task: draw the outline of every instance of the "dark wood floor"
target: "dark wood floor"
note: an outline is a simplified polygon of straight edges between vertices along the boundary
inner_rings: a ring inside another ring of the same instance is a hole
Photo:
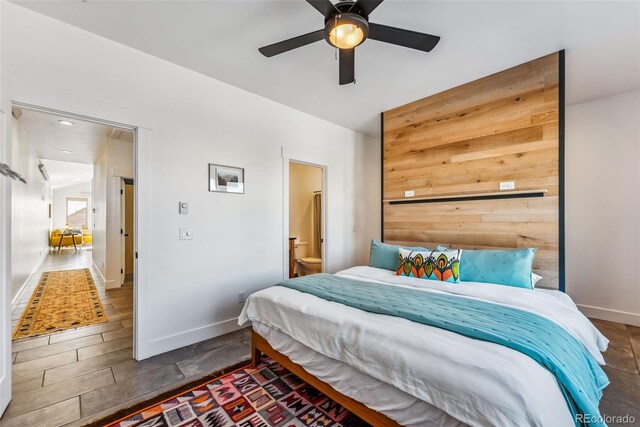
[[[129,281],[120,289],[106,290],[92,264],[90,251],[65,250],[60,254],[51,254],[33,279],[13,314],[14,326],[23,310],[42,271],[76,268],[91,268],[109,319],[108,323],[13,342],[13,400],[0,421],[1,427],[24,426],[80,426],[167,391],[248,358],[250,352],[248,330],[243,330],[182,348],[139,362],[132,359],[133,288]],[[600,411],[607,415],[632,415],[640,426],[640,328],[593,319],[594,324],[611,340],[609,350],[604,354],[608,365],[604,368],[612,384],[605,389]]]
[[[594,319],[590,319],[596,326],[610,341],[609,348],[604,354],[607,365],[604,369],[612,383],[604,390],[604,394],[600,407],[602,415],[617,416],[629,415],[635,418],[635,424],[628,424],[612,422],[608,425],[640,425],[640,328],[623,324]]]

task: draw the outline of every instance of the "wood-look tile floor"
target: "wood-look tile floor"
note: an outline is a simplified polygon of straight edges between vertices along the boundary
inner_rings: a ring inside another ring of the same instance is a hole
[[[90,251],[63,250],[61,254],[51,253],[33,279],[13,314],[14,327],[28,301],[41,273],[45,271],[78,268],[90,268],[109,319],[107,323],[13,342],[13,399],[0,421],[1,427],[18,426],[80,426],[202,377],[210,373],[249,358],[250,349],[248,329],[243,330],[185,347],[138,362],[132,359],[133,288],[130,280],[120,289],[106,290],[92,264]],[[610,341],[609,350],[604,354],[607,364],[605,370],[611,381],[601,402],[601,413],[608,415],[631,415],[640,424],[640,328],[616,323],[591,319]]]
[[[600,405],[601,414],[610,416],[621,416],[628,415],[634,418],[633,424],[618,424],[610,421],[609,426],[626,425],[640,425],[640,328],[638,327],[595,319],[590,319],[594,324],[609,340],[608,350],[604,354],[605,360],[607,364],[604,369],[610,381],[610,385],[605,390]]]
[[[0,426],[81,426],[172,389],[249,358],[250,350],[250,337],[247,329],[185,347],[138,362],[132,359],[133,335],[133,289],[131,280],[127,280],[121,288],[107,290],[93,265],[90,251],[85,248],[76,253],[72,248],[50,253],[37,273],[33,275],[12,315],[13,327],[15,327],[43,271],[90,268],[108,318],[107,323],[79,328],[13,342],[12,351],[13,368],[12,373],[13,399],[0,420]]]

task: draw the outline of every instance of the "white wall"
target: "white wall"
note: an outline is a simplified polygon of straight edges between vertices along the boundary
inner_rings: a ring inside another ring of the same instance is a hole
[[[106,144],[102,144],[98,151],[94,165],[94,172],[92,184],[93,206],[94,211],[93,218],[92,245],[92,258],[95,265],[102,275],[102,279],[106,281],[106,236],[107,212],[106,208],[107,204],[107,155]]]
[[[87,221],[87,227],[91,230],[93,227],[93,216],[92,209],[93,205],[92,200],[92,182],[87,182],[65,187],[53,189],[52,216],[52,229],[61,229],[65,226],[67,217],[66,204],[67,198],[86,198],[88,206]]]
[[[640,273],[638,269],[640,258],[640,92],[636,91],[597,100],[568,106],[566,114],[566,290],[587,315],[640,326]]]
[[[94,202],[95,214],[93,241],[93,260],[103,276],[107,288],[121,287],[120,276],[121,261],[120,208],[120,178],[134,178],[134,155],[132,143],[118,140],[106,139],[99,152],[94,167]]]
[[[25,131],[18,120],[12,117],[12,158],[11,165],[16,172],[20,173],[28,184],[13,180],[12,189],[12,237],[11,252],[13,257],[11,286],[12,290],[12,300],[16,297],[30,276],[39,266],[48,253],[50,222],[48,210],[48,206],[51,201],[51,191],[49,186],[43,178],[38,168],[39,161]],[[44,188],[45,201],[43,199],[43,184]]]
[[[104,239],[101,231],[98,241],[98,245],[104,245],[104,266],[100,270],[105,279],[105,286],[109,288],[119,287],[121,283],[120,278],[120,268],[124,267],[122,263],[122,238],[120,234],[121,220],[120,203],[122,199],[120,192],[120,182],[122,178],[133,178],[133,144],[129,142],[107,139],[105,143],[106,155],[104,159],[104,174],[105,192],[100,196],[105,198],[100,203],[100,209],[105,209],[105,215],[100,217],[104,219]]]
[[[310,166],[292,162],[289,167],[289,237],[297,237],[296,244],[307,243],[307,257],[321,257],[316,248],[314,232],[314,218],[313,207],[314,191],[318,191],[322,190],[322,169],[319,167]],[[302,258],[301,254],[296,254],[296,258]]]
[[[9,3],[2,4],[3,106],[10,98],[139,126],[137,153],[138,228],[136,236],[140,257],[138,267],[138,356],[145,357],[238,328],[235,320],[241,308],[237,301],[238,291],[254,291],[274,284],[285,276],[283,207],[284,203],[283,156],[327,165],[327,269],[334,271],[368,261],[369,240],[380,236],[379,142],[370,138],[54,20]],[[208,162],[244,167],[246,174],[246,195],[207,192]],[[178,241],[178,227],[194,227],[194,240]],[[178,215],[177,201],[190,202],[190,214]]]

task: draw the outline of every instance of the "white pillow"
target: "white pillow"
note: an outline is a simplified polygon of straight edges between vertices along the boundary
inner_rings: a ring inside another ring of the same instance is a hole
[[[535,289],[535,287],[536,283],[543,279],[543,277],[535,273],[533,273],[531,274],[532,280],[532,284]]]

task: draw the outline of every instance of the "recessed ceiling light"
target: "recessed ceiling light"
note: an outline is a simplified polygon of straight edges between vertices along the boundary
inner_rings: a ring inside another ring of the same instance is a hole
[[[66,154],[69,154],[73,152],[70,150],[63,150],[65,149],[61,150],[60,151]]]
[[[67,120],[58,120],[59,123],[66,126],[73,126],[76,124],[72,122]]]

